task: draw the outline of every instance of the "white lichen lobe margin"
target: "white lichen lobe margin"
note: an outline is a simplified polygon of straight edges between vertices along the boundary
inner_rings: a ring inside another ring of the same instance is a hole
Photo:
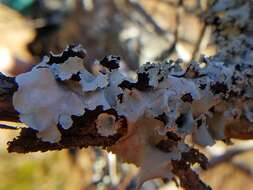
[[[43,141],[58,142],[61,138],[58,128],[60,125],[63,129],[67,129],[74,125],[71,115],[82,116],[86,110],[95,110],[98,106],[103,107],[104,113],[100,113],[95,121],[97,133],[104,137],[108,137],[116,134],[120,124],[115,117],[124,117],[127,122],[127,133],[108,149],[119,156],[123,161],[136,164],[140,169],[138,188],[146,180],[158,177],[172,178],[172,161],[181,159],[182,153],[189,151],[189,146],[185,143],[186,136],[192,137],[192,142],[204,146],[210,146],[217,140],[226,140],[225,128],[232,123],[240,123],[241,119],[252,124],[253,120],[253,74],[252,51],[253,47],[252,20],[245,17],[235,17],[238,12],[229,10],[243,6],[231,6],[220,22],[219,27],[232,32],[226,34],[227,41],[222,38],[222,34],[215,34],[219,36],[221,49],[216,56],[209,58],[203,57],[204,67],[200,67],[198,62],[191,62],[186,69],[182,68],[179,62],[165,62],[158,64],[147,64],[142,66],[137,73],[138,78],[134,81],[129,79],[117,70],[119,59],[114,56],[108,56],[99,62],[104,68],[96,76],[89,72],[82,66],[78,51],[85,52],[80,46],[64,51],[65,55],[70,51],[71,56],[63,59],[61,55],[52,58],[63,61],[56,63],[50,62],[50,58],[45,59],[30,72],[19,75],[16,79],[19,87],[13,98],[13,105],[20,114],[20,120],[39,132],[37,134]],[[160,142],[169,140],[168,150],[161,150],[157,146]],[[238,25],[237,19],[242,20],[240,27],[248,26],[243,34],[237,33]],[[228,5],[223,3],[217,4],[214,14]],[[251,9],[250,4],[246,2],[244,10],[246,15]],[[107,114],[108,109],[115,111],[115,115]],[[176,136],[176,140],[169,137],[169,132]],[[236,4],[241,2],[235,0],[230,0]]]
[[[34,68],[32,71],[22,74],[16,77],[16,82],[18,83],[19,87],[18,91],[14,94],[13,99],[13,104],[15,108],[20,114],[20,120],[25,123],[30,127],[38,131],[38,137],[45,141],[54,142],[59,141],[61,137],[60,133],[57,128],[57,125],[60,120],[63,128],[67,129],[67,128],[71,127],[68,120],[67,123],[65,119],[59,119],[63,117],[70,117],[71,115],[75,115],[79,116],[85,113],[84,112],[81,101],[76,94],[68,90],[64,86],[60,86],[56,81],[53,74],[49,68],[39,68],[41,69]]]
[[[221,62],[206,58],[207,65],[201,69],[196,62],[192,62],[185,71],[175,63],[147,64],[141,67],[138,73],[138,78],[134,81],[123,76],[119,70],[104,67],[102,72],[97,75],[90,74],[81,64],[78,57],[73,57],[61,63],[49,64],[50,59],[45,59],[29,72],[17,76],[16,81],[19,87],[13,98],[13,104],[20,115],[20,120],[32,128],[38,131],[37,137],[44,141],[57,142],[61,141],[61,134],[58,127],[65,129],[72,127],[73,123],[71,116],[81,116],[85,114],[85,110],[95,110],[98,106],[102,106],[104,111],[111,109],[117,114],[113,115],[105,112],[98,115],[95,121],[98,134],[105,137],[116,135],[121,124],[115,117],[124,117],[127,122],[127,133],[107,150],[117,154],[122,161],[133,163],[140,167],[138,187],[145,181],[157,177],[171,178],[172,160],[179,160],[182,153],[188,151],[189,147],[185,143],[185,136],[190,135],[195,143],[205,146],[211,145],[217,140],[225,138],[224,133],[225,125],[240,117],[234,118],[234,110],[239,109],[233,97],[236,92],[247,92],[243,89],[249,85],[251,78],[246,76],[240,80],[240,86],[236,84],[237,80],[232,81],[235,72],[248,72],[247,68],[236,71],[234,64],[228,67]],[[161,141],[168,139],[167,132],[171,132],[179,138],[173,143],[168,152],[160,150],[157,145]],[[243,112],[237,112],[243,114],[251,121],[251,108],[247,107],[242,103]],[[73,65],[74,69],[66,70],[66,64]],[[215,119],[216,125],[211,121]],[[57,72],[54,68],[57,64]],[[116,61],[108,59],[108,61]]]
[[[98,132],[101,136],[107,136],[105,137],[111,136],[117,133],[117,128],[119,128],[118,124],[114,115],[112,115],[105,113],[103,113],[98,116],[96,121],[95,121]]]
[[[83,63],[83,59],[79,58],[77,58],[69,57],[68,60],[61,64],[52,64],[51,69],[55,76],[59,77],[62,80],[66,80],[71,78],[73,74],[77,74],[78,72],[84,68]]]

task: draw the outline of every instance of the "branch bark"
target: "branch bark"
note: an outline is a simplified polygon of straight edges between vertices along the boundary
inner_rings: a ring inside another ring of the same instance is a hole
[[[216,56],[208,58],[204,56],[200,62],[191,62],[185,70],[179,60],[154,64],[147,64],[140,68],[135,81],[121,74],[118,69],[120,58],[116,56],[107,56],[99,62],[100,71],[97,75],[90,74],[84,67],[82,61],[86,55],[86,51],[79,46],[70,46],[62,54],[56,55],[51,54],[29,72],[23,74],[14,79],[0,75],[0,91],[1,99],[0,110],[1,120],[12,121],[18,121],[18,117],[30,127],[22,128],[19,136],[12,141],[8,143],[8,152],[26,153],[37,151],[60,150],[66,148],[81,148],[91,146],[100,146],[116,154],[124,161],[133,163],[140,167],[139,186],[146,180],[156,177],[164,177],[171,178],[171,174],[179,177],[181,186],[188,190],[206,190],[211,189],[201,181],[196,173],[191,170],[191,165],[198,162],[204,170],[207,166],[207,159],[200,153],[186,144],[185,137],[190,134],[194,143],[204,146],[211,145],[217,140],[225,140],[230,138],[253,139],[253,73],[251,59],[253,44],[248,38],[252,38],[252,21],[250,13],[253,6],[249,3],[245,2],[244,12],[249,11],[249,20],[239,20],[245,17],[234,17],[233,12],[218,19],[214,16],[218,11],[214,9],[211,18],[207,18],[207,23],[216,25],[220,49]],[[238,30],[243,31],[243,35],[238,35]],[[242,24],[239,28],[237,18]]]

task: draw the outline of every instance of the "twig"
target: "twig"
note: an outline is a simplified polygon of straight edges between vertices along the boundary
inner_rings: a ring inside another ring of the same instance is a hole
[[[164,50],[164,51],[154,60],[159,61],[163,60],[169,57],[175,50],[176,46],[178,42],[178,30],[180,26],[180,14],[182,11],[182,5],[183,1],[181,0],[180,0],[177,5],[176,17],[175,18],[176,27],[174,33],[174,38],[173,42],[169,48]]]
[[[195,59],[198,57],[199,53],[201,50],[202,43],[206,33],[207,30],[207,26],[204,22],[204,25],[201,29],[200,35],[196,44],[195,47],[194,52],[193,50],[191,61],[197,60]]]
[[[253,179],[253,174],[250,168],[242,164],[231,161],[231,162],[228,163],[230,164],[234,167],[239,170],[244,174],[252,179]]]
[[[253,150],[253,147],[249,147],[245,148],[239,148],[227,151],[226,153],[220,156],[215,157],[213,158],[209,161],[209,165],[208,168],[212,168],[219,164],[224,163],[222,162],[227,162],[233,159],[234,157],[239,155]]]
[[[171,32],[169,32],[160,27],[158,23],[151,17],[153,16],[150,16],[142,6],[136,1],[131,0],[127,0],[127,3],[141,15],[143,16],[148,23],[152,25],[155,31],[158,35],[162,35],[164,37],[168,40],[170,40],[170,36],[172,35]]]
[[[4,129],[13,130],[18,130],[18,127],[11,126],[7,125],[0,124],[0,129]]]

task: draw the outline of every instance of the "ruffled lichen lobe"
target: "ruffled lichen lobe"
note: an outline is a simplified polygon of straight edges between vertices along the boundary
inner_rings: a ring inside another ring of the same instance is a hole
[[[253,74],[252,51],[253,47],[252,32],[252,20],[249,13],[251,3],[247,2],[236,8],[238,2],[234,0],[225,5],[223,1],[217,1],[209,12],[216,15],[221,11],[226,11],[217,23],[224,33],[213,33],[219,37],[220,51],[213,57],[202,57],[200,62],[192,62],[183,68],[179,61],[173,61],[158,63],[147,63],[139,68],[136,79],[131,79],[120,72],[119,67],[120,58],[116,56],[106,56],[99,62],[101,70],[94,74],[89,72],[83,65],[86,52],[79,46],[68,47],[62,54],[48,56],[30,72],[19,75],[16,79],[18,86],[18,90],[14,95],[13,104],[20,115],[20,120],[33,129],[37,131],[37,137],[44,141],[61,143],[61,131],[68,130],[76,126],[74,118],[84,118],[92,111],[100,109],[93,122],[95,134],[102,138],[115,137],[124,124],[127,130],[114,144],[109,146],[107,150],[117,154],[121,160],[137,165],[140,169],[138,181],[138,188],[145,181],[153,178],[160,177],[171,179],[175,175],[179,175],[180,171],[188,172],[195,180],[196,176],[190,170],[190,161],[184,162],[182,169],[178,166],[189,152],[193,152],[190,145],[195,144],[203,146],[211,146],[218,140],[224,140],[235,135],[236,130],[235,124],[242,123],[243,131],[250,131],[253,123]],[[244,27],[244,34],[233,32],[229,33],[227,29],[238,30],[238,26]],[[207,23],[214,23],[216,21],[207,17]],[[223,38],[225,33],[229,39],[229,43]],[[243,133],[241,137],[245,139],[249,137]],[[192,144],[185,140],[190,136]],[[193,153],[201,157],[199,153]]]
[[[22,74],[15,78],[19,86],[18,91],[14,94],[13,99],[13,103],[16,109],[20,114],[20,120],[26,124],[30,127],[38,131],[38,136],[44,140],[52,142],[61,140],[60,134],[57,128],[58,121],[64,114],[66,118],[67,117],[73,115],[82,115],[84,112],[81,105],[81,101],[76,94],[72,92],[67,90],[64,86],[60,86],[56,81],[53,75],[49,68],[44,68],[38,69],[34,68],[33,70],[27,73]],[[64,128],[69,128],[70,125],[66,126],[64,122],[62,122]]]

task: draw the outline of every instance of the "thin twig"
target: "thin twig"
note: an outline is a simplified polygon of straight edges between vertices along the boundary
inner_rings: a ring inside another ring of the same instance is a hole
[[[149,15],[149,13],[147,13],[145,9],[136,1],[131,0],[127,0],[127,3],[135,10],[141,15],[142,15],[149,24],[151,24],[155,31],[158,35],[162,35],[164,37],[168,40],[170,40],[170,36],[173,34],[171,32],[167,31],[160,27],[158,23],[154,20],[152,16]]]
[[[220,156],[215,157],[210,160],[208,168],[212,168],[219,164],[226,162],[227,162],[233,159],[234,157],[239,155],[253,150],[253,147],[248,147],[246,148],[239,148],[227,151],[226,153]]]
[[[161,3],[164,3],[168,5],[173,7],[177,7],[178,5],[178,3],[172,0],[173,1],[163,0],[159,0]],[[157,1],[158,0],[153,0],[153,1]]]
[[[245,165],[243,165],[243,164],[231,161],[230,164],[238,170],[239,170],[244,174],[252,179],[253,179],[253,174],[250,168]]]
[[[20,128],[16,127],[2,124],[0,124],[0,129],[4,129],[13,130],[17,130]]]
[[[176,27],[174,33],[174,38],[173,42],[168,49],[166,49],[154,60],[159,61],[160,61],[165,59],[169,57],[175,50],[176,46],[178,42],[178,32],[180,25],[180,15],[182,11],[182,5],[183,1],[181,0],[178,3],[176,10],[177,10],[176,13],[175,22]]]
[[[204,22],[204,25],[201,29],[200,35],[197,42],[195,46],[195,48],[192,54],[192,58],[191,61],[197,60],[195,59],[198,57],[199,53],[201,50],[202,43],[206,33],[207,27],[207,26]]]

